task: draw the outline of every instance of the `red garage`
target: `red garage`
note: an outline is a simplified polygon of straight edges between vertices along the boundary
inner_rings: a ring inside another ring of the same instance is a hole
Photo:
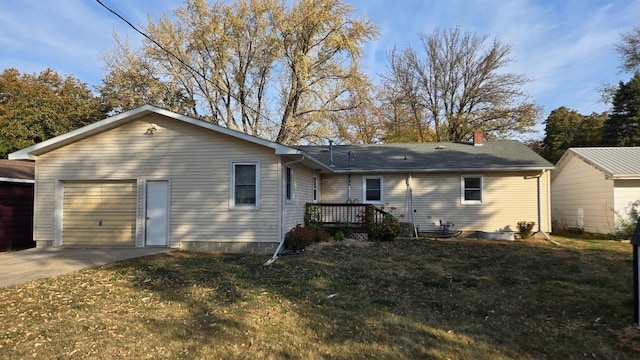
[[[30,161],[0,160],[0,251],[23,249],[36,246],[33,240],[33,211],[34,189],[34,163]]]

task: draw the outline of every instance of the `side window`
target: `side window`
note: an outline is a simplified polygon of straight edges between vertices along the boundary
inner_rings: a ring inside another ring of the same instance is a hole
[[[318,177],[315,175],[313,175],[312,180],[313,201],[314,202],[318,202]]]
[[[254,208],[259,206],[259,167],[258,163],[232,163],[231,207],[235,207]]]
[[[292,198],[293,175],[293,171],[291,166],[286,166],[285,183],[286,181],[285,188],[286,196],[286,200],[291,200]]]
[[[383,177],[363,177],[363,202],[368,203],[374,203],[379,204],[383,203]]]
[[[461,203],[466,204],[483,204],[483,177],[475,175],[473,176],[461,176]]]

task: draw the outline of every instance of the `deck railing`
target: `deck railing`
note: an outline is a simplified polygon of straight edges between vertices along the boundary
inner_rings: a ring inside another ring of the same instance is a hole
[[[305,210],[305,225],[315,224],[332,225],[350,224],[355,233],[369,233],[370,225],[370,221],[381,222],[386,212],[373,205],[369,204],[337,203],[307,203]]]

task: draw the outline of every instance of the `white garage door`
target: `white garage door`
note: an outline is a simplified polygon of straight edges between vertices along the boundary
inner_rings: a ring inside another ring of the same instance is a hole
[[[136,198],[136,185],[135,181],[65,181],[64,185],[62,241],[63,246],[135,246]]]

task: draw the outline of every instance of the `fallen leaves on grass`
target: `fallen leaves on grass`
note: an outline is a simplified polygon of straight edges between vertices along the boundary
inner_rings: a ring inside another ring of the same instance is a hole
[[[449,239],[445,241],[406,240],[389,243],[346,241],[314,246],[300,256],[282,256],[269,267],[263,268],[264,256],[175,252],[137,259],[11,287],[0,289],[0,358],[56,357],[69,358],[260,358],[267,359],[294,358],[430,358],[439,359],[574,358],[586,355],[604,358],[637,358],[640,340],[629,326],[632,316],[630,249],[614,243],[583,243],[572,241],[570,246],[556,246],[543,242],[504,242]]]

